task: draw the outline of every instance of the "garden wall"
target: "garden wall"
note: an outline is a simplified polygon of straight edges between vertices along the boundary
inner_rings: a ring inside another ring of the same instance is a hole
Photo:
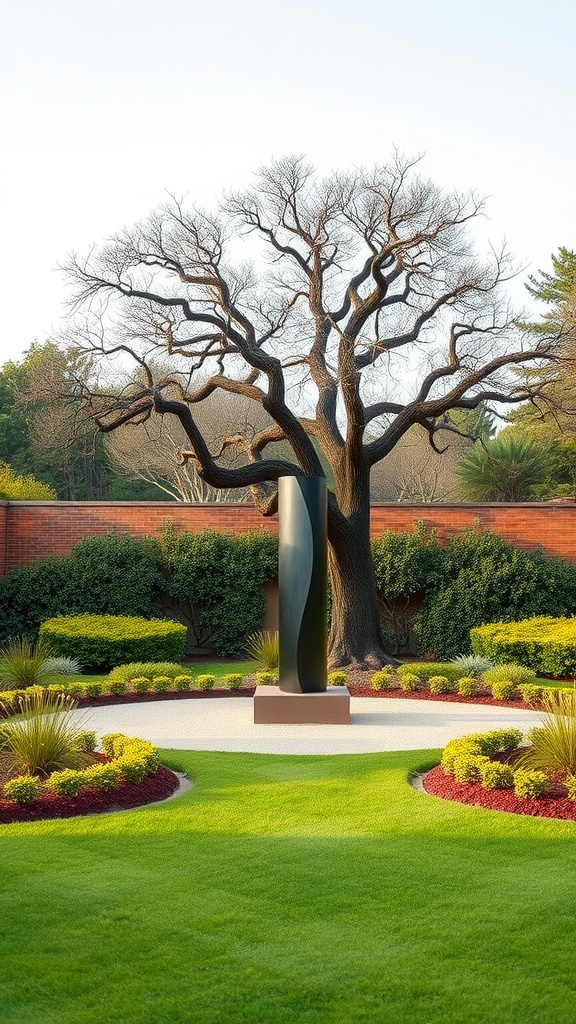
[[[164,520],[172,520],[178,530],[198,531],[205,527],[236,533],[263,528],[278,533],[278,517],[264,518],[250,505],[225,503],[187,504],[172,502],[14,502],[0,501],[0,574],[43,557],[67,554],[72,546],[84,536],[102,536],[112,531],[127,532],[135,536],[160,534]],[[511,543],[527,548],[541,545],[547,554],[559,555],[576,562],[576,501],[570,499],[543,503],[500,504],[448,504],[376,503],[371,506],[371,534],[377,536],[387,529],[399,532],[410,531],[417,520],[437,529],[440,541],[478,521],[482,527],[492,530]]]

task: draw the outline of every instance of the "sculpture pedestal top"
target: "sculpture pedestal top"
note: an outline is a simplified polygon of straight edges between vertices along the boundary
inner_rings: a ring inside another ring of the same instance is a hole
[[[254,724],[350,724],[350,695],[347,687],[330,687],[327,691],[296,694],[280,690],[279,686],[257,686],[254,697]]]

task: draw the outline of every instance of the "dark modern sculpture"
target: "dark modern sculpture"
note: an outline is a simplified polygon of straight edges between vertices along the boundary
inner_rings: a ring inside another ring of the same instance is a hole
[[[279,480],[279,633],[280,640],[279,685],[281,690],[292,693],[313,693],[326,691],[327,685],[327,499],[326,480],[322,477],[284,477]]]
[[[260,725],[285,724],[306,724],[341,725],[350,723],[350,695],[346,687],[327,687],[327,496],[325,479],[316,477],[283,477],[279,482],[279,686],[257,686],[254,698],[254,723]]]

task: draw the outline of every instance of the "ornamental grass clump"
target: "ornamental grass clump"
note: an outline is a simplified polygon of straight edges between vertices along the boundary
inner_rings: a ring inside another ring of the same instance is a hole
[[[74,658],[63,656],[57,657],[48,657],[46,665],[48,675],[72,676],[82,674],[83,668],[78,660]]]
[[[476,678],[488,670],[493,667],[493,662],[489,659],[480,655],[470,654],[460,655],[450,660],[450,663],[456,666],[462,673],[463,677],[472,677]]]
[[[254,659],[261,668],[267,670],[272,671],[277,670],[279,663],[279,633],[271,631],[262,630],[249,636],[246,643],[246,651],[249,656]]]
[[[50,667],[50,648],[47,642],[39,640],[35,643],[25,637],[20,637],[12,640],[0,649],[0,688],[7,690],[37,686],[47,682],[52,674]]]
[[[73,719],[73,713],[77,705],[73,698],[62,694],[54,695],[41,688],[33,688],[20,699],[19,714],[2,724],[2,743],[9,756],[10,770],[43,776],[66,768],[79,769],[91,763],[93,758],[78,746],[79,738],[84,731],[79,723]]]
[[[495,666],[482,674],[482,680],[487,686],[492,687],[494,683],[505,682],[512,682],[517,689],[520,685],[530,684],[534,684],[536,679],[536,674],[534,670],[515,663],[508,663]]]
[[[542,702],[545,713],[540,725],[530,730],[528,736],[531,745],[518,761],[519,766],[539,770],[553,776],[565,777],[576,773],[576,689],[551,690],[543,694]]]

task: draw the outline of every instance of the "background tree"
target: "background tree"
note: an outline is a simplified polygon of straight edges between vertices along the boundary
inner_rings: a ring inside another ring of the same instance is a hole
[[[175,198],[83,259],[74,256],[67,267],[79,318],[68,335],[79,351],[113,369],[114,385],[106,389],[102,371],[96,386],[81,385],[85,408],[104,432],[165,415],[178,418],[188,439],[180,461],[193,461],[201,478],[215,488],[250,488],[263,515],[276,511],[276,482],[281,475],[321,475],[329,463],[334,483],[329,495],[328,527],[333,606],[329,656],[333,665],[377,665],[385,661],[369,541],[370,472],[416,423],[425,429],[433,442],[451,409],[475,409],[483,403],[524,401],[532,388],[510,377],[509,368],[553,357],[553,337],[519,337],[501,287],[511,272],[505,253],[492,252],[484,261],[475,254],[465,227],[482,213],[482,203],[474,195],[448,194],[418,175],[414,164],[396,154],[390,163],[370,172],[336,173],[321,181],[301,158],[284,159],[261,171],[254,188],[228,196],[216,215],[189,208]],[[237,430],[212,450],[198,425],[197,409],[215,392],[243,396],[268,414],[271,424],[249,437]],[[269,271],[240,262],[237,250],[244,235],[253,235],[270,261]],[[118,386],[119,367],[127,356],[137,363],[145,383],[138,389]],[[173,359],[176,373],[158,376],[152,365],[161,350]],[[230,447],[246,455],[246,465],[226,466],[222,459]],[[289,457],[277,457],[273,446],[283,440],[289,447]]]

